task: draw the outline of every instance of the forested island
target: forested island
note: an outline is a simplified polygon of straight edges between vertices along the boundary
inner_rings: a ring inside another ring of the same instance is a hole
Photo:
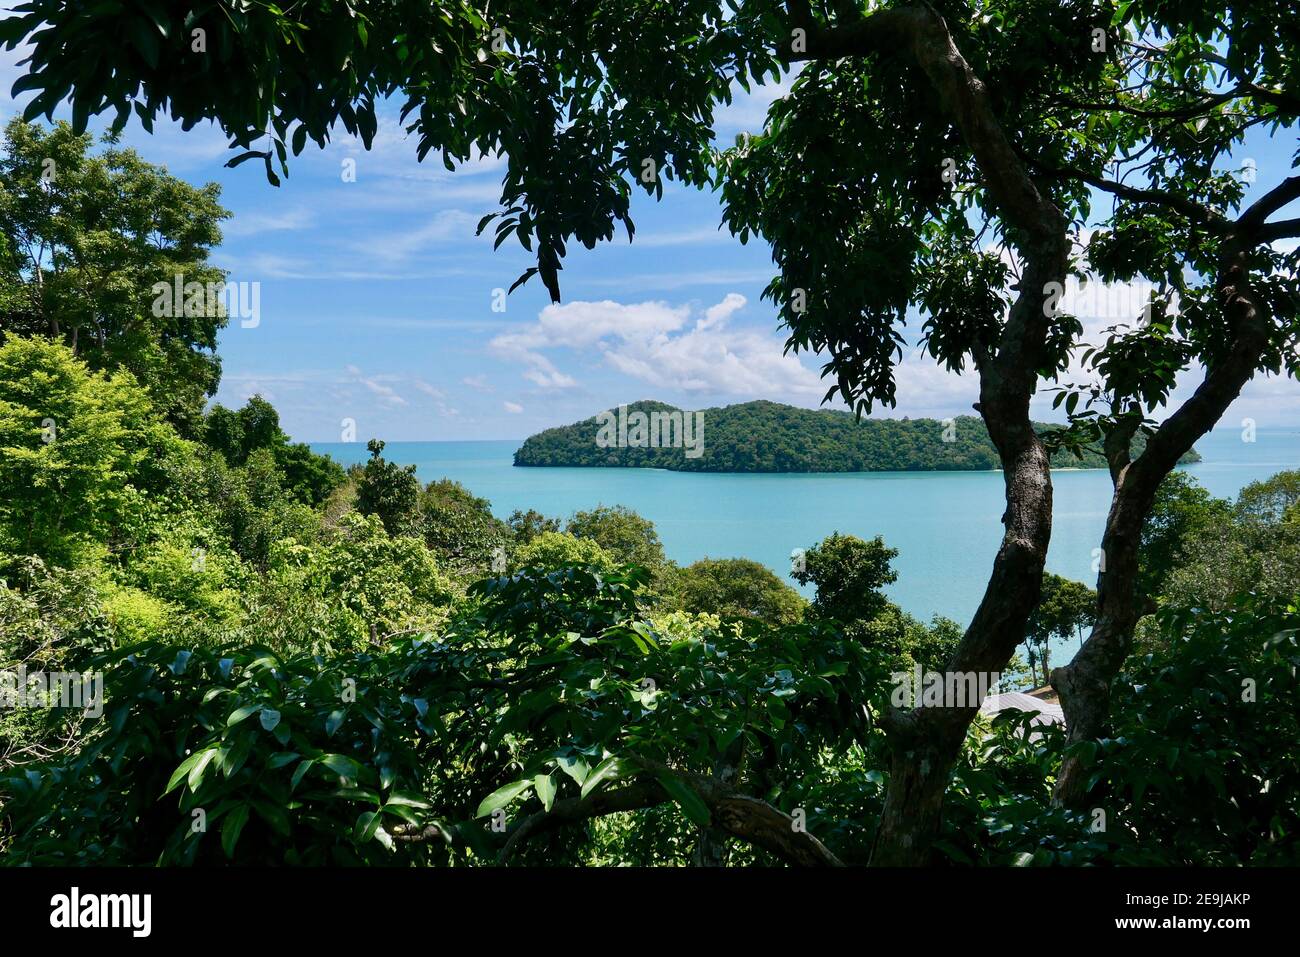
[[[922,419],[857,419],[847,411],[825,409],[813,410],[762,400],[692,412],[647,399],[567,426],[549,429],[529,437],[515,454],[514,465],[536,467],[642,467],[684,471],[731,472],[979,471],[998,468],[998,455],[980,418],[962,415],[950,420]],[[1056,468],[1106,468],[1106,462],[1099,449],[1088,449],[1078,456],[1072,451],[1060,450],[1052,456]],[[1134,455],[1140,452],[1146,439],[1140,434],[1134,439]],[[1180,460],[1184,463],[1201,461],[1194,449]],[[1041,433],[1058,427],[1039,423]]]

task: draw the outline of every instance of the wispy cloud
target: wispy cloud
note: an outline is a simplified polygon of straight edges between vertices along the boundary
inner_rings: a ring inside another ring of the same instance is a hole
[[[297,231],[309,228],[315,224],[315,214],[306,207],[298,207],[279,213],[251,213],[237,215],[223,225],[223,233],[228,237],[253,236],[269,232],[290,231]]]

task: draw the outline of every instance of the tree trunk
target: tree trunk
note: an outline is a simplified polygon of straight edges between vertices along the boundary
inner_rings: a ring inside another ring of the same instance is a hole
[[[807,27],[808,51],[795,59],[832,58],[905,50],[934,89],[945,110],[975,158],[987,188],[1024,263],[1017,296],[993,349],[976,348],[973,357],[980,376],[980,412],[1002,463],[1006,493],[1005,532],[984,597],[947,670],[982,675],[1001,672],[1024,637],[1027,620],[1037,602],[1050,534],[1052,495],[1048,458],[1029,417],[1029,403],[1046,359],[1045,342],[1055,317],[1044,308],[1050,283],[1064,287],[1069,255],[1066,218],[1029,174],[1001,126],[986,87],[956,45],[944,19],[929,5],[878,10],[845,28],[822,28],[814,19],[808,2],[791,3],[794,22]],[[979,701],[962,704],[891,712],[881,717],[892,750],[890,779],[872,856],[873,865],[913,865],[926,863],[941,822],[942,795]]]
[[[1037,381],[1037,354],[1043,322],[1041,290],[1048,281],[1061,281],[1065,274],[1068,248],[1062,230],[1059,236],[1032,247],[1032,259],[1026,264],[1019,294],[1004,329],[998,355],[982,365],[980,411],[1003,464],[1006,507],[1003,517],[1005,532],[982,602],[945,671],[991,681],[1004,670],[1025,635],[1028,619],[1038,601],[1051,530],[1052,490],[1048,455],[1029,417],[1029,402]],[[940,830],[943,795],[970,723],[979,708],[980,701],[946,702],[940,707],[919,707],[907,712],[896,711],[881,717],[891,748],[891,775],[871,860],[873,866],[921,866],[929,863],[932,843]]]
[[[1102,544],[1102,567],[1098,582],[1098,613],[1091,635],[1068,665],[1054,670],[1050,680],[1060,696],[1065,715],[1068,744],[1099,738],[1105,731],[1109,715],[1112,686],[1132,646],[1135,627],[1145,608],[1145,597],[1135,593],[1141,533],[1159,485],[1186,452],[1216,424],[1253,375],[1268,344],[1273,320],[1267,306],[1250,285],[1248,271],[1251,230],[1262,223],[1272,205],[1286,200],[1300,182],[1293,177],[1252,206],[1235,224],[1242,234],[1233,233],[1223,243],[1217,289],[1234,336],[1230,348],[1219,363],[1210,370],[1194,394],[1158,428],[1137,460],[1129,463],[1128,442],[1134,429],[1119,429],[1106,443],[1115,490]],[[1052,800],[1058,806],[1079,807],[1086,798],[1086,768],[1078,757],[1066,757],[1059,772]]]
[[[948,673],[971,674],[989,679],[1003,670],[1023,638],[1026,622],[1038,600],[1043,566],[1050,537],[1052,491],[1046,451],[1029,428],[1030,440],[1006,473],[1007,498],[1006,531],[984,598],[958,649],[944,671]],[[943,796],[970,723],[981,702],[946,702],[941,707],[918,707],[909,712],[889,714],[883,719],[891,749],[891,774],[871,860],[873,866],[922,866],[930,862],[930,847],[940,828]]]
[[[1109,712],[1111,684],[1131,649],[1135,627],[1143,606],[1135,590],[1141,531],[1154,499],[1155,487],[1134,488],[1125,472],[1116,485],[1102,541],[1102,563],[1098,581],[1098,611],[1091,635],[1069,665],[1051,672],[1051,682],[1059,696],[1067,721],[1067,745],[1101,736]],[[1059,772],[1053,799],[1058,806],[1076,804],[1084,792],[1086,767],[1078,760],[1066,760]]]

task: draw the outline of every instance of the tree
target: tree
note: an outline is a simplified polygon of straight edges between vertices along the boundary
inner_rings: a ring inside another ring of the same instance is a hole
[[[6,126],[0,152],[0,303],[0,330],[60,338],[94,369],[129,369],[147,390],[156,406],[185,433],[194,431],[206,400],[216,389],[221,368],[215,354],[217,332],[227,324],[224,310],[206,296],[208,284],[222,283],[226,275],[207,261],[212,248],[220,242],[219,222],[230,214],[219,205],[220,189],[213,183],[198,189],[141,160],[133,151],[117,148],[111,135],[101,155],[90,155],[91,137],[60,122],[48,131],[15,119]],[[200,300],[172,301],[178,277],[181,284],[200,283],[205,291]],[[158,308],[159,288],[167,289],[167,308]]]
[[[85,14],[51,0],[35,0],[0,26],[8,45],[31,42],[28,114],[47,113],[71,95],[75,128],[106,108],[124,125],[134,107],[146,125],[163,109],[187,123],[214,118],[240,146],[270,137],[269,148],[235,157],[284,160],[338,121],[371,142],[377,98],[401,90],[421,156],[439,149],[446,163],[495,150],[507,157],[498,239],[514,237],[538,256],[531,270],[558,299],[558,269],[569,240],[592,246],[627,219],[628,179],[657,195],[668,176],[721,187],[727,224],[743,241],[756,234],[771,244],[779,274],[767,291],[790,330],[789,346],[825,353],[832,389],[859,412],[891,402],[906,310],[919,307],[929,354],[956,372],[971,366],[979,378],[979,412],[998,453],[1005,483],[1004,534],[983,599],[948,667],[960,673],[998,673],[1014,653],[1037,601],[1051,529],[1049,450],[1028,417],[1040,379],[1057,379],[1078,345],[1082,324],[1059,309],[1080,224],[1091,226],[1087,264],[1102,280],[1153,282],[1152,303],[1086,356],[1098,382],[1059,393],[1073,427],[1052,438],[1054,447],[1100,443],[1115,482],[1092,634],[1072,663],[1053,672],[1074,742],[1099,738],[1141,608],[1136,591],[1140,531],[1160,482],[1259,370],[1296,372],[1296,260],[1269,244],[1300,235],[1300,220],[1272,219],[1300,195],[1300,177],[1285,177],[1246,208],[1230,150],[1254,126],[1292,126],[1300,113],[1294,88],[1295,39],[1282,8],[1207,0],[1079,0],[1050,6],[1024,0],[813,9],[807,0],[752,0],[725,14],[715,3],[652,4],[600,3],[582,12],[531,6],[429,18],[398,4],[253,9],[223,20],[222,5],[187,20],[165,11],[125,19],[104,7]],[[943,792],[976,708],[894,710],[883,716],[894,754],[873,862],[887,865],[924,863],[940,826]],[[709,162],[712,110],[740,82],[803,62],[791,92],[773,105],[765,130]],[[1207,370],[1198,389],[1157,427],[1148,417],[1166,402],[1178,371],[1200,363]],[[1056,786],[1061,804],[1078,803],[1087,789],[1077,758],[1069,757]],[[198,55],[184,44],[192,26],[211,34],[216,56]],[[1092,215],[1098,193],[1114,199],[1109,214]],[[1150,435],[1140,456],[1128,451],[1139,428]],[[97,40],[118,30],[126,41],[102,51]],[[280,38],[311,35],[311,52]],[[1168,306],[1174,290],[1184,306],[1172,320]],[[494,25],[510,42],[486,42]]]
[[[1041,663],[1044,683],[1050,671],[1051,639],[1065,639],[1077,636],[1082,645],[1082,629],[1095,621],[1096,593],[1084,584],[1050,573],[1044,573],[1040,601],[1028,620],[1026,636],[1031,676],[1037,683],[1033,670],[1036,661]]]
[[[618,565],[617,560],[606,552],[596,541],[566,533],[551,531],[544,531],[536,536],[527,544],[516,550],[513,560],[515,567],[551,570],[572,567],[592,568],[601,572],[612,572]]]
[[[1300,521],[1300,509],[1296,508],[1300,500],[1300,470],[1291,470],[1277,473],[1269,479],[1249,484],[1239,492],[1235,507],[1237,515],[1248,520],[1268,523],[1295,522]]]
[[[373,439],[366,444],[371,456],[363,469],[357,489],[356,508],[362,515],[377,515],[390,535],[415,534],[418,530],[419,501],[420,487],[413,464],[403,467],[385,460],[382,455],[386,443]]]
[[[892,568],[892,561],[898,554],[897,549],[887,547],[880,535],[868,542],[856,537],[836,532],[804,552],[791,574],[800,584],[813,584],[817,590],[812,605],[812,613],[847,624],[857,621],[872,621],[890,604],[881,589],[897,580],[897,574]]]
[[[813,584],[817,590],[808,611],[810,619],[835,622],[847,637],[887,657],[893,670],[910,670],[918,663],[926,672],[941,669],[958,645],[963,630],[953,621],[937,616],[930,627],[903,611],[884,595],[883,588],[898,579],[891,562],[899,552],[887,546],[880,535],[869,541],[836,532],[797,556],[791,576],[802,584]]]
[[[761,563],[746,559],[709,559],[705,558],[669,575],[666,589],[672,606],[686,612],[715,614],[727,618],[746,618],[777,625],[793,624],[801,619],[807,604],[803,598]]]
[[[524,510],[515,509],[507,520],[507,524],[512,532],[516,546],[526,545],[538,535],[544,532],[560,532],[560,520],[548,517],[532,509]]]
[[[1191,541],[1208,531],[1220,529],[1232,519],[1232,509],[1228,502],[1213,497],[1188,473],[1175,471],[1165,478],[1158,488],[1150,511],[1143,526],[1139,554],[1139,580],[1137,586],[1149,610],[1153,610],[1156,598],[1163,594],[1168,576],[1186,559],[1186,550]]]
[[[1197,511],[1185,506],[1173,514],[1182,521],[1174,559],[1159,578],[1159,604],[1183,608],[1202,607],[1216,613],[1229,612],[1240,595],[1251,594],[1279,602],[1296,598],[1296,582],[1300,580],[1300,522],[1295,521],[1296,472],[1290,470],[1244,487],[1234,504],[1206,497],[1210,507]]]
[[[280,428],[278,413],[260,394],[250,397],[243,408],[234,411],[217,404],[204,415],[200,430],[205,444],[221,454],[229,466],[245,465],[252,453],[258,450],[270,451],[284,475],[283,483],[286,490],[304,504],[317,505],[345,480],[344,470],[329,457],[316,454],[304,443],[290,443],[289,438]]]
[[[94,372],[65,345],[44,338],[10,335],[0,347],[0,554],[37,556],[47,563],[73,567],[101,552],[138,507],[137,474],[153,443],[154,417],[147,397],[128,371]]]
[[[459,483],[449,479],[429,483],[421,492],[419,498],[420,518],[426,543],[440,559],[466,572],[479,576],[504,569],[504,546],[509,534],[507,526],[493,515],[488,500],[474,495]]]
[[[640,566],[655,576],[666,566],[663,547],[653,523],[625,506],[599,506],[590,510],[577,512],[567,523],[566,530],[570,535],[587,538],[596,542],[619,564]]]

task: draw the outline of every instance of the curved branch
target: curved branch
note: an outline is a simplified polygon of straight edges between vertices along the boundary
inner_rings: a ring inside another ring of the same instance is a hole
[[[405,824],[399,824],[388,828],[389,833],[395,841],[406,843],[426,843],[436,839],[449,840],[449,836],[436,824],[428,824],[422,828],[417,825]]]
[[[1300,197],[1300,176],[1291,176],[1284,180],[1249,207],[1238,220],[1238,226],[1245,230],[1252,231],[1264,227],[1267,217]]]
[[[682,771],[654,762],[639,759],[638,764],[651,774],[670,774],[688,784],[700,797],[709,810],[712,825],[739,839],[768,851],[790,864],[801,866],[843,866],[842,862],[814,836],[798,828],[794,819],[765,801],[740,793],[708,776]],[[596,792],[584,798],[556,801],[549,812],[538,812],[526,818],[514,829],[500,853],[498,863],[505,864],[525,840],[560,827],[608,814],[654,807],[673,799],[658,781],[644,778],[616,790]]]
[[[524,819],[515,827],[498,856],[498,864],[506,864],[522,843],[539,834],[555,830],[566,825],[611,814],[653,807],[672,799],[656,781],[644,781],[631,784],[617,790],[598,791],[583,798],[557,800],[549,811],[537,812]]]
[[[1125,200],[1135,203],[1164,206],[1181,213],[1213,233],[1227,233],[1232,227],[1232,223],[1208,207],[1181,195],[1162,190],[1136,187],[1110,180],[1084,170],[1066,167],[1058,168],[1046,166],[1035,161],[1029,160],[1037,171],[1044,175],[1062,179],[1075,179]]]

